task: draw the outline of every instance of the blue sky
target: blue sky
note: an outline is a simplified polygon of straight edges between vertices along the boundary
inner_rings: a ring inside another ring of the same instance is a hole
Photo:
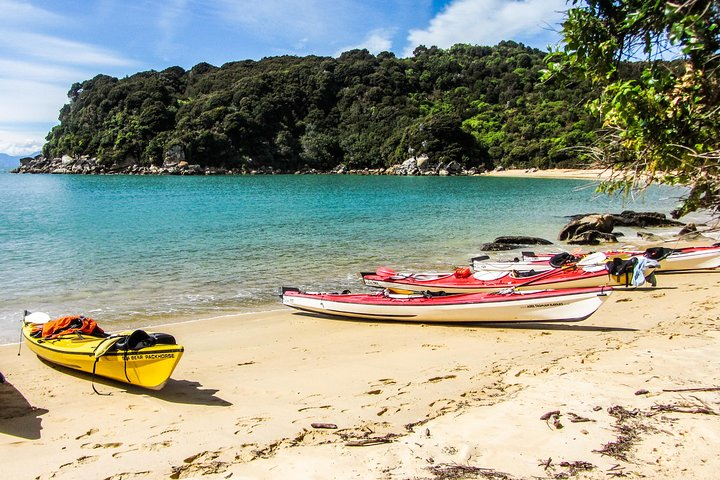
[[[57,116],[72,83],[89,79],[100,73],[121,78],[144,70],[160,70],[177,65],[187,69],[203,61],[217,66],[232,61],[280,55],[316,55],[337,57],[341,52],[355,48],[366,48],[372,52],[390,51],[401,57],[409,57],[417,45],[448,47],[456,43],[494,45],[503,40],[514,40],[543,50],[559,41],[557,32],[566,4],[564,0],[163,0],[0,0],[0,153],[23,155],[39,150],[49,129],[58,123]]]

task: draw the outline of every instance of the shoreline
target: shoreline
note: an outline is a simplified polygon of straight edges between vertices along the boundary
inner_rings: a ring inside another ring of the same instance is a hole
[[[0,417],[0,457],[10,478],[95,478],[296,478],[300,471],[304,478],[434,479],[453,468],[469,477],[482,469],[506,473],[511,480],[576,472],[577,478],[600,479],[614,473],[672,478],[711,478],[720,465],[716,452],[720,415],[720,391],[706,389],[720,385],[716,354],[720,333],[719,300],[712,294],[720,285],[720,272],[660,275],[658,289],[617,290],[596,314],[581,322],[544,324],[434,325],[337,320],[296,313],[289,309],[203,319],[161,327],[187,348],[185,354],[167,387],[157,393],[103,380],[94,382],[102,395],[94,395],[89,377],[45,364],[23,349],[20,357],[12,344],[0,347],[0,369],[9,382],[0,386],[5,411]],[[312,423],[336,424],[337,428],[313,428]]]
[[[610,170],[606,169],[565,169],[556,168],[552,169],[512,169],[486,172],[482,175],[494,177],[511,177],[534,178],[563,179],[580,179],[602,181],[610,178]]]
[[[382,175],[399,176],[487,176],[586,179],[604,180],[610,177],[610,169],[555,168],[549,169],[538,169],[534,167],[506,169],[502,166],[486,172],[476,167],[466,168],[454,161],[447,164],[426,165],[421,168],[414,157],[407,161],[414,160],[414,165],[398,164],[387,167],[375,168],[349,169],[340,164],[331,170],[323,171],[312,169],[290,170],[280,170],[269,167],[259,167],[255,169],[228,169],[221,167],[204,167],[183,162],[165,164],[161,166],[121,165],[100,165],[95,158],[84,157],[74,158],[68,156],[50,159],[39,156],[34,158],[28,158],[17,167],[7,171],[12,174],[49,174],[94,175],[206,176],[281,175],[348,175],[369,176]]]

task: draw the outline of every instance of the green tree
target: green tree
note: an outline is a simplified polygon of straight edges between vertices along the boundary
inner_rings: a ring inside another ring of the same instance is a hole
[[[699,209],[708,209],[716,215],[720,214],[720,30],[720,4],[715,0],[570,0],[572,5],[563,24],[564,45],[547,55],[548,75],[592,81],[602,93],[588,105],[602,120],[602,134],[593,154],[603,164],[612,168],[613,178],[601,185],[601,190],[610,193],[643,189],[653,182],[688,185],[691,189],[673,215],[677,217]],[[641,66],[639,73],[633,73],[631,67]]]

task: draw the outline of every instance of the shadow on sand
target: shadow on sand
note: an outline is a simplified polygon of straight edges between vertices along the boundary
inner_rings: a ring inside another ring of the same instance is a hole
[[[169,402],[182,404],[216,406],[229,406],[233,404],[214,395],[220,390],[203,388],[199,382],[184,380],[177,380],[170,378],[161,390],[152,390],[97,376],[84,372],[57,365],[38,357],[46,365],[64,375],[68,375],[87,380],[89,389],[95,389],[101,395],[112,395],[112,391],[103,390],[103,386],[119,389],[134,395],[145,395]]]
[[[513,321],[481,322],[420,322],[391,320],[373,319],[351,318],[318,313],[300,312],[293,312],[293,315],[306,317],[310,318],[359,323],[378,324],[389,324],[420,325],[454,328],[476,328],[544,330],[569,331],[607,332],[630,331],[638,331],[635,328],[589,325],[579,323],[588,320],[565,321],[551,322],[553,321],[535,322],[524,321],[522,322]]]
[[[49,410],[33,407],[17,388],[6,380],[5,383],[0,384],[0,433],[32,440],[39,439],[42,428],[41,424],[43,419],[39,418]]]

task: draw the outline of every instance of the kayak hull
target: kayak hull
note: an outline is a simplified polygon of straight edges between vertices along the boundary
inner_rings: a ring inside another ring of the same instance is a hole
[[[612,288],[573,289],[562,291],[550,291],[518,292],[503,294],[464,294],[437,296],[390,294],[384,292],[368,294],[308,293],[286,287],[283,292],[282,301],[284,305],[303,311],[341,317],[407,322],[440,323],[525,322],[566,321],[580,321],[592,315],[610,295]]]
[[[54,339],[36,338],[30,335],[36,324],[25,322],[22,331],[24,341],[28,348],[40,358],[54,364],[84,372],[118,381],[158,391],[165,385],[183,355],[184,348],[176,344],[158,344],[135,350],[122,351],[118,350],[110,350],[96,357],[95,353],[117,338],[97,337],[76,334],[64,335]],[[133,332],[122,332],[127,335]]]

